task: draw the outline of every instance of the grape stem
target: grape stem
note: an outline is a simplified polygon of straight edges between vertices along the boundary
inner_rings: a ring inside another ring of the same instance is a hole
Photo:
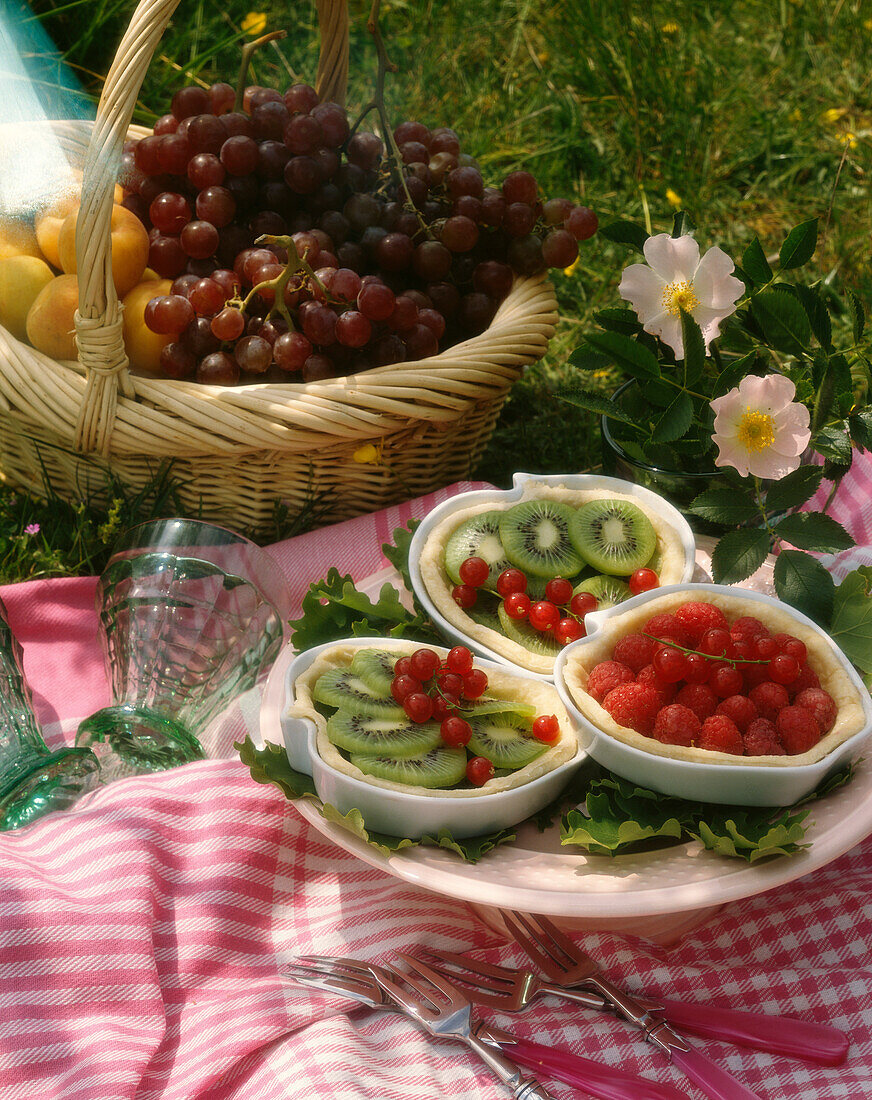
[[[373,109],[377,110],[383,135],[388,151],[391,164],[391,170],[405,194],[407,209],[415,215],[421,231],[430,239],[436,239],[411,198],[403,168],[403,161],[388,118],[384,93],[385,79],[387,71],[398,72],[398,66],[389,60],[379,24],[379,12],[381,0],[372,0],[372,5],[367,23],[367,30],[372,36],[376,50],[378,62],[375,93],[372,100],[364,107],[351,132],[353,134],[365,116]]]
[[[243,109],[244,95],[249,68],[253,54],[263,45],[273,41],[285,38],[288,33],[283,30],[276,30],[258,38],[242,46],[242,56],[237,81],[234,105],[234,111],[240,113]]]
[[[643,636],[675,649],[686,654],[693,654],[701,656],[708,660],[722,661],[731,665],[742,664],[768,664],[770,659],[757,659],[729,657],[725,655],[708,654],[703,652],[681,646],[679,643],[672,641],[667,641],[642,631]]]
[[[328,301],[335,301],[305,258],[300,258],[294,239],[288,235],[280,235],[264,234],[256,239],[255,244],[265,243],[285,248],[288,254],[288,259],[283,271],[273,279],[262,281],[254,285],[239,307],[244,313],[252,298],[263,289],[274,290],[274,303],[268,315],[280,314],[289,326],[289,331],[296,331],[296,327],[284,299],[284,289],[292,276],[302,272],[316,284]]]

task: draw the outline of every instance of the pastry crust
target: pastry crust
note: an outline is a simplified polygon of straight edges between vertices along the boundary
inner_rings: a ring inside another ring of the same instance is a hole
[[[703,590],[695,597],[691,590],[668,594],[609,620],[603,630],[569,656],[564,667],[564,682],[576,706],[594,726],[617,740],[653,755],[691,762],[780,767],[796,767],[818,762],[849,738],[863,729],[866,721],[861,695],[849,677],[836,654],[836,646],[818,631],[795,619],[787,610],[761,602]],[[597,663],[610,658],[616,643],[621,637],[639,630],[653,615],[670,612],[693,598],[717,605],[731,621],[746,614],[760,618],[773,633],[782,632],[791,634],[806,644],[809,664],[818,675],[822,688],[831,695],[838,708],[835,726],[808,752],[790,756],[742,756],[688,746],[666,745],[618,723],[586,691],[588,674]]]
[[[398,656],[410,654],[421,647],[420,643],[387,639],[379,642],[342,642],[322,652],[308,669],[297,678],[294,685],[294,701],[288,711],[288,716],[308,718],[317,725],[317,751],[323,761],[335,770],[373,786],[393,791],[424,796],[460,799],[481,797],[506,791],[532,781],[575,758],[581,750],[573,723],[553,686],[537,680],[522,678],[507,672],[488,668],[487,696],[536,705],[537,713],[557,715],[560,728],[559,739],[534,761],[506,776],[495,777],[480,788],[460,790],[438,790],[407,785],[366,775],[348,761],[327,738],[325,718],[317,711],[312,694],[316,680],[329,669],[348,667],[356,651],[360,649],[377,649],[396,652]],[[444,656],[448,651],[437,647],[429,647]]]
[[[420,560],[421,577],[428,594],[443,617],[466,636],[524,668],[549,675],[553,672],[554,656],[533,653],[501,633],[474,621],[451,597],[453,585],[444,568],[444,552],[446,544],[456,528],[471,517],[488,511],[505,511],[521,502],[534,499],[548,499],[578,507],[592,500],[605,499],[625,500],[642,508],[654,528],[657,538],[656,554],[660,555],[659,579],[662,586],[682,582],[685,565],[685,555],[679,533],[662,517],[645,509],[638,499],[627,494],[605,490],[581,490],[536,483],[526,486],[520,500],[480,503],[447,516],[428,536]]]

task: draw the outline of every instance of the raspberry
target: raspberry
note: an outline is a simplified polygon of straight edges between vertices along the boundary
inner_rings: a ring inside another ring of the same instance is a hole
[[[737,755],[744,755],[744,746],[741,734],[734,723],[727,716],[716,714],[704,719],[697,744],[700,748]]]
[[[665,706],[672,702],[676,688],[675,684],[665,682],[659,675],[653,665],[649,663],[637,674],[636,682],[652,688],[657,694],[661,706]]]
[[[760,716],[775,721],[779,711],[788,705],[789,700],[786,689],[783,685],[768,680],[755,686],[748,694],[750,699],[757,708]]]
[[[837,707],[831,696],[825,691],[819,688],[806,688],[794,698],[793,705],[807,709],[812,713],[816,720],[822,736],[828,733],[832,728],[835,722],[837,714]]]
[[[672,704],[662,708],[656,716],[654,726],[653,735],[660,743],[675,745],[692,746],[700,731],[701,723],[696,714],[687,707],[679,704]]]
[[[612,689],[604,699],[602,704],[604,708],[618,724],[635,730],[647,736],[651,735],[659,705],[657,694],[652,688],[636,683],[626,683]]]
[[[731,636],[735,639],[752,639],[759,635],[765,635],[769,633],[767,628],[759,619],[749,616],[745,616],[735,620],[729,628]]]
[[[690,639],[679,621],[672,614],[665,613],[654,616],[646,622],[643,628],[644,633],[667,642],[671,641],[688,648],[694,648],[689,645]]]
[[[701,721],[714,714],[718,703],[717,696],[707,684],[687,684],[679,690],[674,701],[693,711]]]
[[[716,713],[725,715],[731,719],[742,734],[746,733],[750,725],[759,715],[756,705],[746,696],[736,694],[724,699],[718,704]]]
[[[641,634],[631,634],[624,637],[616,644],[613,655],[614,660],[627,666],[635,673],[639,673],[645,666],[651,663],[654,650],[655,642]]]
[[[601,702],[610,691],[622,684],[631,683],[634,679],[634,675],[631,669],[625,665],[615,661],[608,660],[599,663],[589,673],[586,691],[597,701]]]
[[[807,663],[801,663],[798,677],[789,685],[787,685],[789,696],[792,698],[808,688],[820,688],[820,681],[816,673],[809,667]]]
[[[743,738],[746,756],[776,755],[781,756],[785,755],[785,750],[779,739],[779,737],[775,724],[766,718],[756,718],[750,724]]]
[[[805,753],[820,741],[820,731],[817,720],[811,711],[799,706],[787,706],[779,712],[776,722],[776,727],[787,754],[794,755]]]
[[[675,610],[674,617],[686,631],[694,644],[698,642],[706,631],[710,629],[727,627],[727,621],[722,611],[715,605],[707,602],[693,601],[682,605]]]

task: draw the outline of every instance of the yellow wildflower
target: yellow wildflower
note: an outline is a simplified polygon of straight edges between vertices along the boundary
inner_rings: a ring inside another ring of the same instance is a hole
[[[795,108],[791,113],[789,117],[790,121],[796,123],[802,120],[803,114],[800,108]]]
[[[544,64],[549,60],[550,56],[548,52],[543,50],[538,53],[537,57],[540,63]]]
[[[241,24],[241,28],[244,33],[254,36],[262,34],[266,28],[267,22],[266,13],[251,11],[245,17]]]
[[[868,31],[872,31],[872,18],[864,20],[863,27]]]
[[[664,23],[661,27],[661,33],[669,35],[677,33],[680,29],[680,24],[671,20]]]
[[[567,276],[571,276],[576,270],[579,264],[580,260],[580,255],[575,258],[572,264],[567,267],[563,269],[563,274]]]
[[[675,190],[670,187],[666,189],[665,196],[667,200],[672,207],[677,209],[682,206],[682,199]]]
[[[362,464],[368,464],[377,465],[381,463],[383,443],[379,441],[378,445],[368,444],[363,445],[356,450],[353,455],[353,461]]]
[[[824,111],[822,117],[825,122],[832,125],[838,122],[842,117],[848,113],[848,109],[843,107],[841,108],[831,108]]]
[[[846,130],[842,131],[838,131],[836,137],[840,142],[847,145],[852,150],[856,148],[858,143],[856,136],[853,132]]]

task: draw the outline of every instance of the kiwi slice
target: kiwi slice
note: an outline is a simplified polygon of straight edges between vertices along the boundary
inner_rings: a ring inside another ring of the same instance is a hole
[[[580,571],[584,563],[569,539],[569,527],[576,510],[566,505],[548,500],[532,500],[514,506],[503,513],[499,528],[501,540],[509,561],[529,577],[543,577],[548,579],[558,576],[568,577]]]
[[[331,669],[321,675],[316,682],[313,691],[313,697],[315,702],[352,711],[357,714],[402,720],[406,718],[405,712],[390,696],[384,697],[377,694],[360,678],[347,669]]]
[[[459,572],[460,565],[470,556],[482,557],[488,564],[490,568],[489,584],[495,585],[496,579],[503,570],[509,568],[511,563],[507,558],[503,544],[500,538],[500,521],[504,513],[500,511],[488,511],[472,517],[460,524],[448,539],[444,552],[444,561],[446,572],[455,585],[462,583]]]
[[[536,716],[537,712],[535,705],[514,701],[510,702],[504,699],[483,696],[474,701],[463,700],[461,704],[461,715],[467,719],[481,715],[506,714],[514,715],[520,718],[531,718]]]
[[[340,709],[333,714],[327,722],[326,735],[333,745],[350,753],[361,753],[391,756],[398,759],[421,755],[428,752],[442,742],[439,724],[435,722],[417,723],[405,717],[402,721],[394,719],[359,715],[345,709]]]
[[[501,600],[497,597],[480,589],[475,605],[465,610],[466,614],[475,622],[490,629],[501,632],[498,610]]]
[[[390,756],[352,753],[349,761],[365,774],[378,778],[416,787],[435,788],[447,788],[455,785],[466,777],[467,751],[461,747],[452,747],[442,744],[425,753],[402,759],[397,759]]]
[[[502,631],[508,638],[532,652],[548,656],[555,656],[561,651],[562,647],[551,635],[537,630],[531,626],[526,619],[514,620],[506,612],[502,603],[499,608],[499,615]]]
[[[574,512],[569,527],[569,536],[575,549],[586,562],[601,572],[610,575],[627,575],[644,566],[651,557],[657,545],[656,533],[649,519],[637,506],[626,500],[604,499],[588,502]]]
[[[630,597],[631,593],[628,584],[616,577],[610,576],[596,575],[578,584],[573,591],[573,595],[583,592],[592,594],[598,600],[598,610],[610,608]]]
[[[361,649],[354,654],[350,667],[350,671],[367,685],[374,694],[386,697],[390,695],[390,690],[394,675],[394,665],[397,658],[395,654],[375,649]]]
[[[495,767],[517,769],[525,766],[544,753],[548,746],[532,736],[529,730],[529,720],[504,713],[467,719],[472,727],[472,734],[467,746],[470,752],[491,760]]]

